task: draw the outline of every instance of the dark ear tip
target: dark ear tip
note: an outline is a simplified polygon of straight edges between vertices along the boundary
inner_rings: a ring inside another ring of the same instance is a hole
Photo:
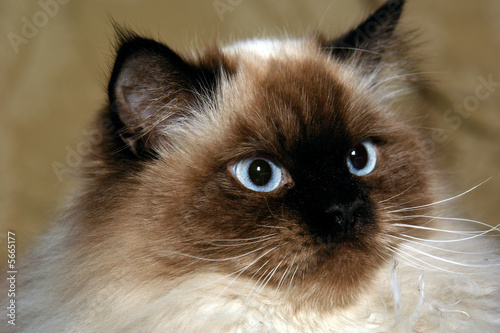
[[[132,32],[127,30],[123,30],[117,33],[116,59],[119,60],[127,57],[133,53],[142,52],[147,52],[155,54],[161,54],[167,52],[168,48],[162,44],[159,43],[151,39],[143,37]]]
[[[120,24],[115,21],[112,21],[112,25],[114,30],[115,36],[114,46],[115,50],[115,57],[118,57],[123,54],[128,52],[125,51],[133,48],[142,44],[146,44],[147,41],[153,42],[153,41],[138,34],[132,30]]]
[[[116,36],[115,47],[115,59],[108,85],[108,91],[110,102],[114,101],[114,88],[119,75],[124,65],[131,56],[139,54],[145,54],[154,55],[158,57],[167,57],[169,56],[174,57],[173,52],[164,45],[149,38],[143,37],[128,29],[122,27],[115,23],[113,24]]]
[[[405,4],[405,0],[388,0],[382,7],[381,9],[386,8],[384,9],[388,9],[394,14],[400,14],[403,10]]]

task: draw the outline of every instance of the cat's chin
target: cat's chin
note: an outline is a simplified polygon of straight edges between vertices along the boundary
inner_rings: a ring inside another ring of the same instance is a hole
[[[298,307],[307,306],[312,306],[321,311],[331,310],[332,307],[346,307],[356,303],[366,290],[370,288],[373,277],[377,270],[383,263],[380,262],[382,257],[368,255],[358,244],[346,243],[339,243],[328,256],[315,269],[304,276],[304,279],[295,285],[296,292],[292,292],[292,297],[297,297],[301,300],[297,305]]]
[[[380,272],[380,267],[387,264],[384,259],[387,255],[378,250],[383,246],[372,241],[359,239],[355,241],[346,241],[336,244],[323,244],[309,247],[305,246],[299,251],[303,256],[293,255],[289,263],[284,264],[283,260],[270,260],[277,263],[255,273],[245,274],[244,290],[236,291],[240,294],[247,295],[247,299],[255,299],[258,303],[260,299],[272,295],[274,301],[283,304],[288,308],[298,312],[313,309],[319,313],[328,312],[334,308],[341,309],[357,304],[373,285],[374,277]],[[366,251],[369,247],[373,251]],[[283,249],[290,253],[290,249]],[[229,276],[226,271],[224,276]]]

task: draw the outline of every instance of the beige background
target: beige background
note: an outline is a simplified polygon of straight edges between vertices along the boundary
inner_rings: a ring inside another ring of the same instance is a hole
[[[86,139],[84,127],[105,101],[105,87],[109,69],[112,64],[112,47],[113,33],[109,18],[159,37],[179,52],[218,39],[226,41],[257,35],[298,35],[317,29],[333,35],[350,27],[383,2],[378,0],[277,1],[225,0],[212,1],[64,0],[65,4],[43,8],[44,3],[54,4],[54,0],[29,1],[0,0],[0,227],[1,265],[4,259],[6,231],[13,230],[17,233],[18,251],[23,251],[60,213],[75,184],[69,173],[57,176],[53,166],[71,163],[71,151],[83,151]],[[420,40],[426,42],[417,51],[427,59],[419,68],[431,80],[424,91],[429,107],[419,110],[426,127],[445,130],[446,142],[436,144],[436,155],[449,179],[453,180],[455,193],[465,190],[492,176],[492,180],[462,199],[461,206],[467,209],[467,215],[494,225],[499,224],[500,202],[500,86],[477,105],[469,117],[465,117],[457,130],[444,123],[442,114],[453,105],[471,102],[482,77],[500,81],[500,0],[414,0],[409,2],[403,20],[406,25],[420,31]],[[11,42],[15,35],[26,39],[18,44]],[[218,12],[214,5],[224,6],[228,11]],[[36,30],[29,30],[29,24],[37,24]]]

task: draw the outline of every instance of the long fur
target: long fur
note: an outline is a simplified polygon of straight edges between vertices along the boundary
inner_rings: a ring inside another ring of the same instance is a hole
[[[83,186],[70,209],[24,260],[19,288],[16,329],[25,332],[431,332],[500,332],[500,272],[498,228],[452,215],[447,207],[463,195],[439,197],[439,179],[415,129],[398,116],[397,102],[414,88],[415,79],[406,54],[406,46],[387,26],[376,44],[363,43],[340,55],[331,50],[340,46],[319,35],[297,40],[252,40],[179,58],[162,44],[124,33],[110,84],[110,105],[102,111],[94,124],[103,135],[82,167]],[[294,182],[268,195],[247,190],[234,178],[227,166],[256,153],[274,158],[288,170]],[[317,227],[315,210],[328,195],[345,201],[344,192],[360,195],[366,207],[353,230],[334,232]],[[378,148],[378,165],[373,173],[359,179],[347,173],[344,157],[349,148],[366,138],[374,138]],[[330,231],[329,238],[316,230]]]

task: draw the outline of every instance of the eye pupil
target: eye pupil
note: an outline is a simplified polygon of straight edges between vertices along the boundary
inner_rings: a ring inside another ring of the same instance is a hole
[[[351,165],[356,169],[359,170],[363,169],[367,164],[369,158],[368,153],[364,145],[359,144],[356,148],[352,150],[349,157]]]
[[[347,165],[349,170],[353,175],[360,176],[364,176],[370,174],[374,170],[377,163],[377,149],[373,142],[369,139],[367,139],[362,141],[353,148],[349,153],[347,157]]]
[[[286,175],[284,168],[280,166],[278,162],[274,162],[271,160],[264,157],[259,157],[253,156],[242,159],[230,167],[229,170],[238,181],[247,189],[257,192],[271,192],[281,187],[284,183],[285,178],[284,175]]]
[[[260,159],[255,159],[250,165],[248,169],[249,179],[257,186],[263,186],[267,184],[271,180],[272,176],[272,168],[269,163],[264,160]]]

